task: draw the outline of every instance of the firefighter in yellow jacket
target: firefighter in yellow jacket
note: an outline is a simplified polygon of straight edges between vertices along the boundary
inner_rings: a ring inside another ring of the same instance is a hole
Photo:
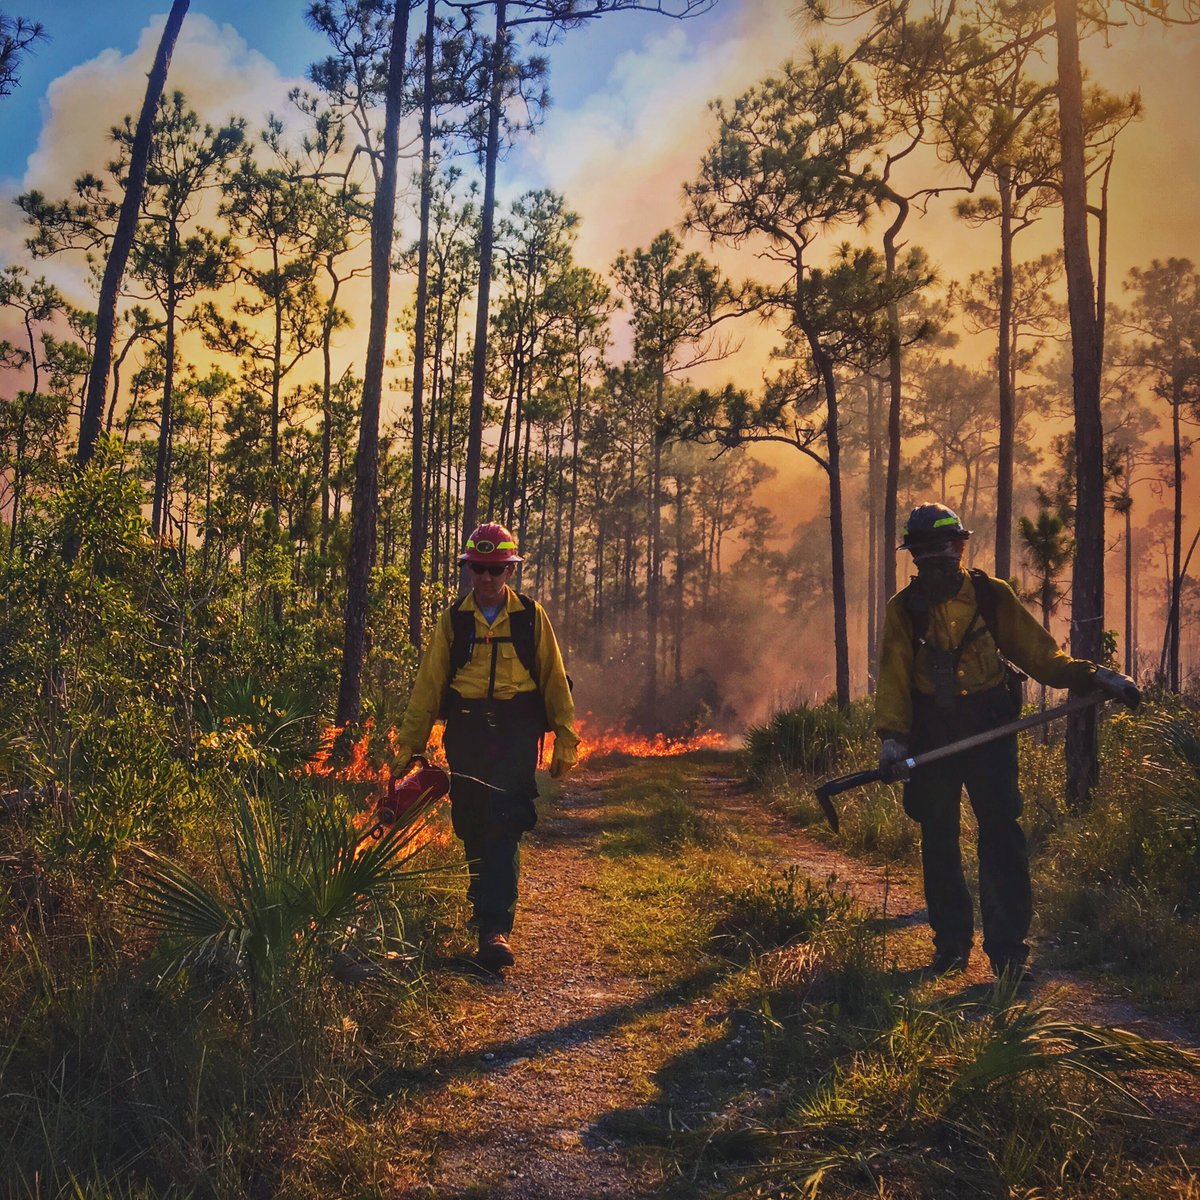
[[[963,549],[970,535],[954,512],[942,504],[925,503],[912,510],[901,547],[912,553],[918,576],[889,601],[881,644],[876,701],[876,730],[881,740],[880,768],[1000,725],[1019,714],[1021,671],[1049,687],[1098,689],[1133,707],[1140,699],[1133,680],[1094,663],[1069,657],[1023,606],[1007,583],[962,566]],[[920,823],[924,888],[935,950],[931,971],[944,973],[965,968],[973,941],[972,900],[963,875],[960,851],[960,801],[964,785],[977,819],[980,899],[984,949],[996,974],[1025,978],[1032,899],[1026,841],[1018,820],[1024,806],[1018,784],[1018,746],[1015,734],[918,770],[904,785],[904,811]]]
[[[454,832],[463,842],[469,873],[468,895],[479,934],[479,963],[492,970],[512,965],[511,934],[518,893],[520,837],[537,823],[535,772],[539,745],[547,731],[555,735],[550,774],[562,777],[575,763],[578,742],[570,684],[550,621],[539,603],[511,589],[508,583],[521,559],[512,533],[491,522],[474,530],[460,559],[473,573],[473,590],[443,613],[423,656],[399,736],[402,751],[421,752],[439,715],[446,719],[444,745],[451,772],[451,813]]]

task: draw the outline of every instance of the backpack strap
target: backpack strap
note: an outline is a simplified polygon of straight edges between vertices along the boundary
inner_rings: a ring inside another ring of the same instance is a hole
[[[467,596],[462,596],[450,608],[452,635],[450,654],[450,679],[471,660],[474,651],[475,637],[475,622],[473,613],[462,608]]]
[[[536,602],[526,594],[516,593],[524,609],[509,614],[511,638],[517,657],[537,685],[538,681],[536,659],[536,627],[535,620]]]
[[[970,568],[968,572],[973,585],[977,609],[988,631],[999,646],[997,635],[998,615],[998,606],[995,589],[989,576],[980,568]]]
[[[902,591],[903,608],[910,620],[914,652],[927,639],[929,624],[929,602],[915,585],[914,579]]]

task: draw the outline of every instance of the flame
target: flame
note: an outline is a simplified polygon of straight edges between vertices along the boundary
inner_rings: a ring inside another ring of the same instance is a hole
[[[396,728],[388,728],[381,741],[369,719],[361,737],[351,745],[348,753],[334,751],[335,742],[341,732],[339,727],[331,726],[323,731],[319,748],[304,769],[306,774],[349,782],[374,782],[379,784],[379,799],[386,795],[394,766],[400,766],[398,752],[399,743]],[[730,748],[731,744],[726,734],[710,730],[688,737],[669,737],[661,733],[648,736],[610,728],[592,729],[593,717],[589,712],[576,720],[576,729],[581,739],[578,749],[578,762],[581,766],[591,759],[617,753],[640,758],[674,757],[701,750]],[[424,755],[432,764],[447,767],[443,741],[444,726],[440,722],[433,727]],[[548,737],[542,741],[539,767],[548,767],[554,739]],[[354,819],[357,829],[367,828],[374,812],[369,808]]]
[[[589,729],[592,718],[590,713],[576,721],[576,728],[581,740],[578,752],[578,761],[581,766],[590,759],[616,753],[645,758],[671,757],[707,749],[728,749],[730,744],[726,735],[716,731],[707,731],[688,737],[673,738],[660,733],[650,737],[625,731],[606,729],[593,732]]]
[[[398,732],[393,726],[383,735],[384,746],[379,745],[372,718],[364,723],[362,736],[351,744],[348,756],[334,747],[344,727],[332,725],[322,730],[318,749],[303,769],[306,775],[330,778],[348,782],[379,782],[384,791],[394,774],[393,767],[407,765],[400,762]],[[438,723],[432,732],[424,755],[432,765],[447,766],[443,745],[443,727]]]
[[[335,745],[344,728],[332,724],[322,731],[318,748],[303,770],[305,775],[350,783],[375,783],[379,786],[368,806],[351,817],[352,826],[363,834],[375,825],[378,803],[386,797],[395,768],[402,770],[408,763],[399,761],[399,743],[396,728],[389,728],[383,736],[383,746],[379,741],[372,718],[364,723],[362,736],[350,744],[348,753]],[[428,821],[411,842],[414,849],[430,842],[448,842],[449,836],[445,829],[432,826]],[[434,765],[445,765],[441,727],[437,726],[424,756]]]

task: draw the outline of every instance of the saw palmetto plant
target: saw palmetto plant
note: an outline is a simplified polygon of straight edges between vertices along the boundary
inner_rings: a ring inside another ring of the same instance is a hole
[[[1069,1019],[1056,1012],[1051,998],[1017,1001],[1014,986],[998,988],[991,1005],[960,1003],[929,1005],[906,998],[897,1002],[891,1027],[883,1032],[873,1050],[862,1054],[795,1114],[797,1131],[780,1135],[783,1144],[803,1143],[799,1153],[785,1151],[761,1174],[771,1178],[785,1177],[805,1196],[824,1195],[835,1178],[882,1178],[882,1173],[962,1182],[968,1176],[981,1194],[990,1194],[1000,1184],[1037,1184],[1048,1162],[1066,1175],[1089,1155],[1089,1141],[1115,1101],[1136,1112],[1146,1111],[1129,1077],[1138,1071],[1200,1073],[1200,1056],[1192,1050],[1117,1028]]]
[[[746,748],[750,772],[753,778],[761,780],[773,769],[788,771],[798,770],[817,775],[830,771],[838,764],[843,753],[848,731],[844,715],[830,704],[812,707],[802,703],[792,708],[777,711],[763,724],[750,727],[746,734]]]
[[[1157,764],[1166,798],[1160,807],[1165,816],[1172,821],[1191,823],[1200,826],[1200,725],[1194,715],[1186,712],[1180,715],[1168,713],[1156,714],[1146,720],[1144,728],[1165,752]]]
[[[377,839],[365,839],[342,813],[314,803],[290,806],[286,816],[268,795],[239,795],[228,846],[218,847],[216,877],[211,881],[152,851],[143,851],[143,868],[135,883],[128,909],[135,920],[159,934],[172,971],[196,964],[232,964],[246,982],[256,1014],[282,983],[301,983],[352,935],[370,925],[378,927],[388,912],[396,916],[395,900],[402,886],[428,872],[412,862],[425,843],[426,806],[406,814]]]

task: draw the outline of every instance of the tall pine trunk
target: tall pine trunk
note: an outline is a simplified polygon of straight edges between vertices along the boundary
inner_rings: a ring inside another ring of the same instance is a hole
[[[826,399],[827,419],[826,439],[827,449],[826,467],[828,476],[832,591],[834,623],[835,674],[836,701],[839,709],[847,709],[851,701],[843,503],[840,458],[839,414],[836,377],[831,359],[821,345],[816,331],[803,315],[797,313],[797,324],[805,334],[812,353],[814,365],[821,379]]]
[[[1013,487],[1015,424],[1015,396],[1013,362],[1013,187],[1006,165],[998,169],[997,178],[1000,201],[1000,225],[1001,245],[998,346],[997,363],[999,398],[999,422],[995,548],[995,576],[1005,580],[1011,577],[1011,546],[1013,522]]]
[[[470,401],[469,405],[462,518],[464,538],[472,531],[477,521],[482,450],[483,413],[486,378],[489,312],[494,234],[496,180],[503,82],[502,73],[506,55],[506,0],[497,0],[495,35],[492,55],[487,136],[484,157],[484,189],[481,212],[480,255]]]
[[[658,676],[659,572],[661,529],[660,499],[661,481],[661,444],[657,435],[657,423],[662,417],[665,389],[665,377],[660,369],[656,382],[654,427],[651,432],[653,443],[652,464],[648,500],[649,507],[647,603],[647,635],[645,712],[649,721],[656,726],[658,717]]]
[[[1076,483],[1075,554],[1072,577],[1071,653],[1076,657],[1099,660],[1102,648],[1104,609],[1104,542],[1103,435],[1100,410],[1100,351],[1088,234],[1087,185],[1084,162],[1083,93],[1075,0],[1055,0],[1060,142],[1063,177],[1064,253],[1072,343],[1072,372],[1077,464]],[[1096,707],[1091,707],[1067,718],[1067,802],[1078,811],[1087,805],[1097,778],[1098,760]]]
[[[411,0],[395,0],[386,94],[382,173],[373,204],[371,239],[371,310],[358,447],[355,462],[355,486],[351,517],[351,536],[348,560],[344,647],[336,723],[343,726],[359,721],[361,714],[361,680],[365,649],[370,574],[375,547],[378,501],[379,420],[386,350],[391,254],[394,233],[399,129],[403,100],[404,64]]]
[[[674,671],[673,675],[675,687],[681,687],[683,680],[683,649],[685,594],[685,572],[687,564],[687,554],[685,549],[684,522],[686,491],[682,477],[676,476],[676,529],[674,597],[674,638]]]
[[[421,594],[423,579],[423,561],[426,536],[424,502],[424,398],[425,334],[428,292],[429,230],[432,189],[432,120],[435,20],[435,1],[426,0],[426,18],[421,129],[422,154],[421,160],[420,231],[414,341],[412,409],[412,480],[410,496],[410,535],[408,596],[409,600],[409,641],[417,649],[421,644]]]
[[[1170,597],[1166,643],[1166,665],[1165,682],[1170,691],[1179,693],[1181,681],[1180,660],[1180,631],[1182,576],[1182,504],[1183,482],[1181,422],[1182,388],[1176,371],[1173,381],[1172,410],[1173,500],[1173,517]]]
[[[851,699],[851,686],[849,657],[843,504],[840,465],[840,438],[838,428],[838,405],[835,376],[831,362],[823,354],[820,366],[827,399],[828,421],[827,441],[828,457],[832,583],[834,624],[836,696],[839,709],[848,709]]]
[[[868,691],[874,692],[879,633],[882,627],[880,621],[880,577],[879,566],[881,553],[878,506],[882,451],[879,423],[879,412],[883,389],[877,392],[876,381],[869,377],[866,381],[868,408],[868,466],[866,483],[868,514],[867,565],[867,668]]]
[[[1123,506],[1124,533],[1124,672],[1131,677],[1135,677],[1136,663],[1134,640],[1133,589],[1132,506],[1131,497],[1132,452],[1126,453]]]
[[[321,525],[319,546],[321,559],[324,560],[327,553],[330,528],[330,481],[332,462],[333,417],[332,410],[332,341],[337,312],[336,305],[340,282],[334,267],[334,255],[330,254],[326,261],[326,269],[331,281],[331,291],[327,300],[322,327],[322,430],[321,453]],[[319,596],[323,594],[327,568],[323,565]]]
[[[577,354],[575,401],[571,415],[572,427],[571,482],[565,570],[564,601],[565,642],[568,648],[573,648],[574,640],[573,589],[575,564],[578,485],[578,459],[582,428],[583,392],[583,372],[582,357]],[[597,571],[601,572],[603,565],[598,548],[597,553]]]
[[[115,331],[117,298],[134,237],[142,201],[156,109],[163,92],[171,59],[190,0],[173,0],[151,71],[131,150],[125,193],[104,272],[98,300],[96,334],[81,417],[79,445],[76,458],[77,466],[84,467],[93,455],[101,426]],[[74,558],[79,545],[67,546],[68,558]]]
[[[883,524],[883,571],[882,584],[876,603],[876,626],[882,630],[887,600],[897,591],[896,548],[898,544],[898,498],[901,457],[902,379],[901,342],[898,305],[894,302],[887,307],[889,338],[889,400],[887,424],[887,459]],[[897,266],[897,239],[908,215],[910,205],[904,197],[896,196],[892,198],[898,207],[897,216],[883,236],[886,273],[889,281],[894,279]]]
[[[174,279],[168,281],[165,311],[164,374],[159,437],[157,450],[151,522],[152,533],[156,537],[166,537],[168,524],[168,494],[173,418],[173,394],[176,329],[176,302]],[[169,252],[174,261],[176,247],[172,244]]]

